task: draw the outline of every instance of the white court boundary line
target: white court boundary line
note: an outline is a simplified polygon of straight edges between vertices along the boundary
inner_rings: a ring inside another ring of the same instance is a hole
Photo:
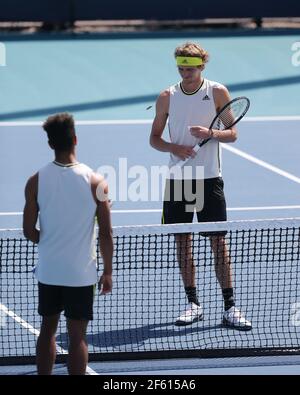
[[[143,125],[152,124],[153,119],[133,119],[131,120],[80,120],[76,121],[76,125],[88,126],[99,125]],[[300,121],[300,115],[292,115],[290,116],[265,116],[247,117],[243,118],[241,122],[259,122],[282,121],[284,122],[289,121]],[[42,126],[43,121],[4,121],[0,123],[0,127],[10,127],[33,126]]]
[[[258,158],[232,146],[222,144],[222,148],[223,148],[247,160],[267,169],[284,177],[299,184],[300,184],[300,178],[295,176],[294,175],[283,170],[264,161],[259,159]]]
[[[0,303],[0,310],[5,314],[14,320],[23,327],[31,333],[37,337],[39,336],[40,332],[27,322],[24,320],[19,316],[12,311],[10,310],[4,305]],[[65,349],[61,347],[56,344],[56,349],[59,354],[68,354],[68,353]],[[99,375],[95,371],[88,366],[87,367],[86,372],[90,375]]]
[[[291,205],[289,206],[264,206],[242,207],[229,207],[228,206],[227,211],[253,211],[276,210],[296,210],[300,209],[300,205]],[[154,213],[161,213],[162,209],[157,208],[159,209],[153,208],[155,209],[143,209],[115,210],[111,210],[112,215],[113,214],[131,214]],[[12,212],[6,211],[8,212],[0,212],[0,217],[15,217],[23,215],[23,212],[19,211]]]
[[[279,206],[263,206],[241,207],[237,207],[227,208],[227,211],[237,212],[238,211],[253,211],[276,210],[281,210],[300,209],[300,205],[287,205],[283,206],[277,205]],[[162,209],[121,209],[119,210],[111,210],[112,215],[113,214],[130,214],[151,213],[161,213]],[[11,216],[21,216],[24,214],[21,212],[0,212],[0,217]]]

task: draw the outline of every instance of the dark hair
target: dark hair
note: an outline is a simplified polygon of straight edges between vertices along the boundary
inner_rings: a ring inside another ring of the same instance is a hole
[[[69,151],[74,145],[75,130],[75,126],[73,116],[67,113],[60,113],[48,117],[44,123],[42,128],[46,131],[48,138],[49,142],[53,148],[57,151]]]

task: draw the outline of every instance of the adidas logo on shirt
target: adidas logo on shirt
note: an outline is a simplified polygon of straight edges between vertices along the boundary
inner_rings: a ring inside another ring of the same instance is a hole
[[[202,100],[210,100],[209,96],[207,95],[206,94]]]

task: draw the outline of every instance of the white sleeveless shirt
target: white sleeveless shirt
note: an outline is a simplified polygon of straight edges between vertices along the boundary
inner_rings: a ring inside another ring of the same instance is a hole
[[[38,172],[38,197],[40,229],[40,240],[38,244],[39,255],[36,273],[37,280],[45,284],[69,286],[87,286],[97,283],[95,244],[94,229],[95,222],[96,204],[91,191],[91,180],[92,170],[84,164],[76,164],[69,167],[53,163],[49,163]]]
[[[184,93],[179,82],[169,88],[170,94],[169,115],[168,124],[171,143],[190,146],[195,146],[199,140],[190,134],[189,126],[199,126],[209,127],[216,114],[216,110],[213,95],[213,88],[221,85],[216,82],[204,79],[203,83],[198,91],[192,94]],[[199,165],[204,167],[204,179],[213,178],[221,176],[221,156],[220,145],[217,140],[212,139],[199,150],[195,157],[187,161],[186,166],[190,166],[194,168]],[[169,169],[177,165],[179,158],[170,153]]]

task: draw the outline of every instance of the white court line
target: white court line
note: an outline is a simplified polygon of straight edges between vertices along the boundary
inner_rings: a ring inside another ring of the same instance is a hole
[[[31,333],[37,337],[39,336],[40,332],[31,325],[24,320],[19,316],[14,313],[14,312],[10,310],[4,305],[0,303],[0,310],[8,316],[10,317],[27,330]],[[60,346],[56,345],[56,349],[59,354],[67,354],[68,352]],[[94,370],[89,367],[87,367],[87,373],[90,375],[98,375]]]
[[[226,210],[231,211],[258,211],[263,210],[261,211],[268,210],[283,210],[296,209],[300,209],[300,205],[290,205],[288,206],[267,206],[249,207],[245,207],[229,208]]]
[[[244,122],[261,122],[284,121],[282,122],[289,121],[300,121],[300,115],[296,115],[294,116],[262,116],[246,117],[241,121]]]
[[[94,125],[142,125],[152,124],[153,119],[134,119],[130,120],[80,120],[76,121],[76,125],[81,125],[85,126]],[[265,116],[247,117],[243,118],[241,122],[258,122],[263,121],[261,122],[280,121],[300,121],[300,115],[292,115],[290,116]],[[4,121],[0,123],[0,127],[10,127],[33,126],[42,126],[43,121]]]
[[[284,177],[290,180],[300,184],[300,178],[295,176],[294,175],[283,170],[266,162],[255,157],[239,149],[233,147],[229,145],[226,145],[222,144],[222,148],[223,148],[256,164],[267,169]]]
[[[143,119],[139,120],[93,120],[95,121],[81,120],[75,121],[76,125],[90,126],[97,125],[145,125],[150,124],[154,121],[151,119]],[[7,122],[3,121],[5,122],[0,122],[0,127],[11,127],[34,126],[42,126],[43,122],[44,121],[21,121],[11,122],[9,121]]]
[[[19,216],[24,214],[21,212],[0,212],[0,216]]]
[[[275,210],[283,210],[300,209],[300,205],[286,205],[282,206],[278,205],[276,206],[260,206],[238,207],[231,207],[227,208],[227,211],[254,211]],[[112,210],[110,211],[114,214],[130,214],[151,213],[160,213],[162,209],[121,209],[119,210]],[[21,212],[0,212],[0,217],[3,216],[20,216],[24,214]]]
[[[39,331],[25,321],[20,317],[6,307],[5,305],[1,304],[0,305],[0,310],[4,312],[5,314],[13,319],[22,326],[30,332],[36,336],[39,336]],[[67,353],[64,349],[59,350],[64,354]]]
[[[300,209],[300,205],[287,205],[283,206],[263,206],[241,207],[237,207],[227,208],[227,211],[253,211],[274,210],[283,210],[296,209]],[[163,210],[161,209],[131,209],[127,210],[111,210],[112,213],[119,214],[126,213],[124,214],[147,213],[159,213]]]

